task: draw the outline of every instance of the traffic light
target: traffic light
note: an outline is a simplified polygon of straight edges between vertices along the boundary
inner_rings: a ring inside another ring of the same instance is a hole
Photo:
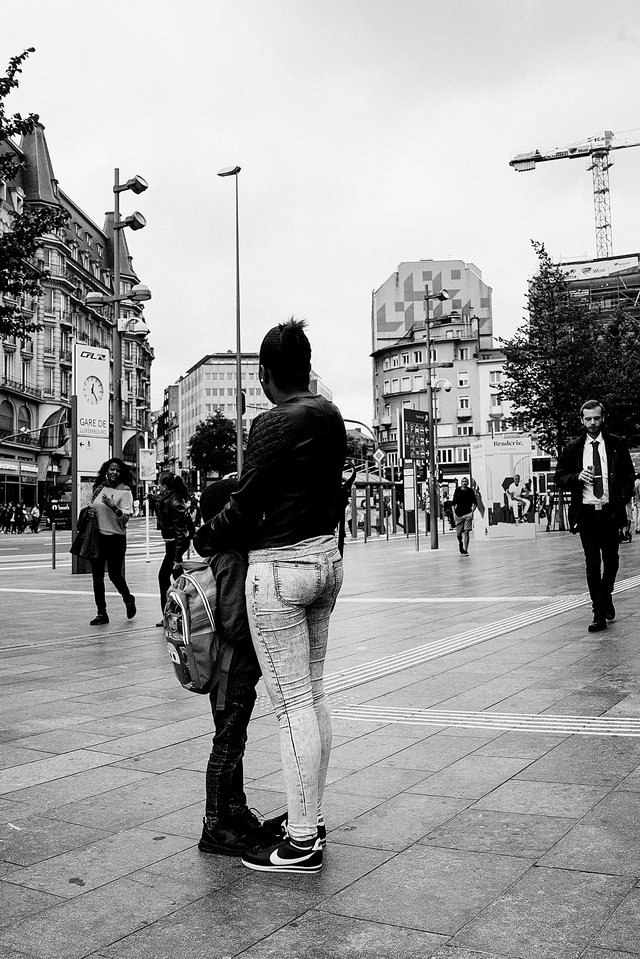
[[[438,483],[442,483],[444,479],[444,472],[442,467],[441,466],[438,470]]]

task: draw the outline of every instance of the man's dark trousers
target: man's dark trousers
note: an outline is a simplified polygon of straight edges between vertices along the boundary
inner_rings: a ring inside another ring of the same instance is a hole
[[[611,601],[611,596],[619,566],[619,535],[617,519],[614,510],[605,505],[599,510],[585,504],[581,508],[579,524],[579,533],[585,555],[587,583],[592,603],[594,618],[604,618],[605,608]]]

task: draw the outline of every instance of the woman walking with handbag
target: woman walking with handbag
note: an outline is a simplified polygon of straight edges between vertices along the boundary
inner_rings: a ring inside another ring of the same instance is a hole
[[[190,497],[182,478],[168,470],[161,473],[159,480],[159,495],[157,503],[157,526],[161,533],[165,548],[165,554],[158,575],[160,592],[161,610],[164,611],[168,589],[171,583],[173,567],[181,563],[184,552],[188,549],[193,528],[190,512]],[[156,626],[161,627],[165,624],[161,620]]]
[[[342,561],[335,534],[343,510],[342,475],[346,452],[346,432],[339,410],[323,396],[309,392],[311,349],[302,322],[291,320],[271,329],[261,343],[259,375],[264,392],[276,406],[260,415],[252,425],[239,485],[225,509],[195,534],[194,545],[203,556],[242,542],[249,548],[246,587],[247,612],[253,642],[264,680],[279,722],[282,763],[287,795],[287,813],[269,822],[274,834],[274,846],[242,855],[243,864],[260,872],[317,873],[322,867],[326,831],[321,806],[331,747],[331,720],[322,682],[330,619],[342,582]]]
[[[93,590],[98,614],[89,624],[93,626],[108,624],[104,577],[106,568],[110,580],[123,599],[128,620],[136,616],[136,605],[123,574],[123,567],[126,550],[126,526],[132,514],[131,474],[125,463],[120,458],[111,458],[102,464],[93,487],[92,509],[99,528],[98,556],[91,559]]]

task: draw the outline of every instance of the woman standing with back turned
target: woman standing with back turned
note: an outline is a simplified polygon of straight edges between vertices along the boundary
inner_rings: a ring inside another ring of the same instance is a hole
[[[282,763],[287,795],[288,813],[270,822],[275,834],[273,847],[244,854],[242,861],[248,867],[259,871],[305,873],[321,870],[326,833],[321,807],[331,747],[331,722],[322,681],[328,637],[329,619],[342,583],[342,561],[334,534],[343,508],[341,488],[346,449],[345,427],[338,408],[323,397],[310,392],[311,348],[302,322],[290,320],[268,331],[260,348],[260,379],[264,392],[276,406],[260,415],[252,424],[239,488],[223,511],[198,531],[193,545],[203,555],[242,541],[249,549],[246,595],[249,626],[264,680],[279,721]]]

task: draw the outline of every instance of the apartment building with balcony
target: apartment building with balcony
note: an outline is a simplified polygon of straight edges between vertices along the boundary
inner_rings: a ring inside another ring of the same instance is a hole
[[[73,348],[76,341],[111,350],[114,318],[108,307],[99,311],[86,307],[84,298],[90,292],[113,295],[114,242],[120,242],[121,290],[124,294],[138,281],[122,230],[113,231],[113,214],[107,214],[103,230],[60,188],[53,169],[42,125],[38,123],[32,132],[11,148],[24,163],[14,183],[0,183],[0,231],[11,230],[11,211],[20,212],[23,204],[60,206],[69,214],[66,226],[43,238],[31,266],[47,273],[41,298],[16,305],[41,328],[24,338],[5,337],[0,340],[0,501],[43,502],[65,490],[70,484],[71,453],[69,423],[72,392]],[[150,372],[154,352],[145,340],[125,332],[122,344],[123,443],[125,460],[135,466],[138,446],[144,445],[143,436],[149,425],[150,397]],[[139,305],[123,304],[122,316],[139,316]],[[111,392],[113,398],[113,374],[111,370]]]
[[[504,372],[504,355],[494,347],[491,305],[491,288],[486,285],[478,268],[461,260],[438,261],[422,260],[403,263],[372,296],[372,368],[374,408],[373,427],[380,447],[386,454],[385,466],[398,466],[398,424],[400,411],[405,407],[428,411],[428,391],[429,375],[434,386],[434,404],[436,417],[437,459],[445,480],[456,480],[469,473],[471,439],[483,434],[509,430],[509,407],[503,403],[500,388]],[[430,356],[427,352],[425,293],[429,293]],[[443,301],[433,298],[445,289],[450,298]]]
[[[159,469],[169,469],[175,472],[179,471],[180,452],[179,441],[179,384],[174,384],[165,388],[163,396],[163,405],[156,423],[156,459]]]

